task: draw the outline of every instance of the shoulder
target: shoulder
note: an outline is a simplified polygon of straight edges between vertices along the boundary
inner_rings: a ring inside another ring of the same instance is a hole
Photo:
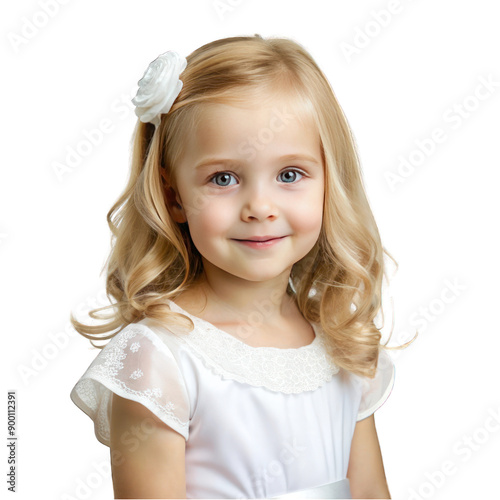
[[[71,399],[95,421],[96,435],[101,442],[109,446],[109,416],[113,393],[124,398],[141,404],[163,421],[187,439],[188,435],[188,425],[192,407],[193,393],[186,377],[186,369],[180,362],[175,343],[166,332],[158,332],[141,322],[127,325],[109,340],[96,357],[72,390]]]
[[[166,349],[176,353],[182,344],[183,335],[187,335],[187,333],[180,334],[175,332],[164,325],[150,318],[145,318],[135,323],[131,323],[127,325],[115,335],[112,339],[115,343],[122,345],[143,339],[148,341],[151,345],[159,349]]]
[[[357,419],[358,422],[370,416],[384,404],[389,397],[393,389],[395,381],[395,367],[391,357],[385,349],[380,349],[378,363],[376,372],[373,378],[359,376],[351,374],[356,381],[359,393],[360,402]]]

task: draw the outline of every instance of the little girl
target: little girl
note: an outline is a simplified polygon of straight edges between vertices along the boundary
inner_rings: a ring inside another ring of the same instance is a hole
[[[350,129],[328,81],[308,52],[292,40],[257,36],[220,39],[202,46],[185,59],[170,50],[149,64],[133,100],[139,120],[135,132],[131,173],[126,190],[107,215],[114,238],[107,269],[107,293],[116,300],[111,316],[91,310],[91,318],[111,320],[105,325],[86,325],[70,317],[76,329],[88,339],[112,339],[102,349],[70,393],[72,401],[94,420],[96,439],[110,448],[114,498],[390,498],[373,415],[388,397],[393,387],[395,370],[374,320],[381,307],[381,284],[385,274],[383,246],[363,188],[361,173]]]

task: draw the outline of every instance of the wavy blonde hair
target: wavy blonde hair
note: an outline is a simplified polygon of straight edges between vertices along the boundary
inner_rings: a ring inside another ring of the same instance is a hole
[[[112,247],[107,262],[106,292],[111,305],[89,311],[90,318],[110,321],[100,325],[87,325],[70,316],[74,329],[91,341],[110,339],[127,325],[147,317],[166,325],[194,328],[192,321],[184,315],[170,310],[165,299],[173,299],[194,285],[203,272],[202,258],[192,241],[187,224],[175,222],[169,212],[166,193],[168,188],[176,189],[175,168],[183,154],[187,136],[198,126],[202,110],[211,103],[246,104],[250,93],[268,95],[270,90],[285,95],[313,118],[319,132],[325,172],[325,189],[323,223],[318,241],[308,254],[293,265],[287,290],[306,320],[320,324],[327,341],[328,353],[338,366],[361,376],[374,377],[380,349],[405,348],[408,344],[391,348],[380,343],[381,333],[373,321],[381,308],[382,279],[385,275],[384,252],[398,265],[382,245],[377,227],[364,190],[356,147],[346,118],[327,79],[308,52],[296,42],[282,38],[234,37],[217,40],[200,47],[187,57],[187,66],[180,76],[183,86],[168,114],[162,114],[159,128],[138,121],[134,133],[130,178],[123,193],[106,215],[112,234]],[[111,307],[111,313],[101,312]],[[109,335],[102,335],[120,329]]]

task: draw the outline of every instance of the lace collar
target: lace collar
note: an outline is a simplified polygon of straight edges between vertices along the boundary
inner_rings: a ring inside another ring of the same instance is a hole
[[[196,316],[190,314],[172,301],[168,299],[168,304],[172,311],[184,314],[192,320],[195,326],[194,331],[175,336],[191,347],[204,363],[216,373],[224,377],[259,387],[265,387],[275,392],[292,393],[297,393],[314,390],[328,382],[340,370],[328,356],[325,349],[323,333],[318,325],[311,323],[315,333],[315,339],[308,345],[296,348],[254,347],[247,344],[225,331],[221,330],[214,325]]]

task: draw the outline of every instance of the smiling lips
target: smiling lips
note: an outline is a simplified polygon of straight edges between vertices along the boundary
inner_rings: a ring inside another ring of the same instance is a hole
[[[270,236],[266,236],[262,237],[255,237],[250,240],[234,240],[245,246],[255,249],[262,249],[266,248],[271,247],[278,244],[282,240],[287,236],[278,237]]]
[[[260,236],[262,237],[255,236],[257,237],[252,237],[248,239],[240,240],[236,240],[238,241],[242,241],[259,242],[263,242],[276,239],[280,239],[284,237],[272,236]]]

